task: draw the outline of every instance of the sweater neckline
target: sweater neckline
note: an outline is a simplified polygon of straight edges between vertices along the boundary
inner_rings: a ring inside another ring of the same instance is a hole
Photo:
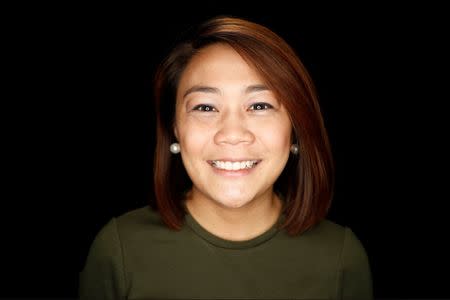
[[[215,235],[207,230],[191,215],[184,202],[183,201],[183,205],[186,213],[185,216],[185,222],[193,231],[197,235],[211,244],[218,247],[229,249],[242,249],[253,248],[266,242],[273,238],[278,232],[280,230],[279,227],[283,222],[286,216],[281,212],[276,222],[267,230],[261,234],[248,240],[238,241],[228,240]]]

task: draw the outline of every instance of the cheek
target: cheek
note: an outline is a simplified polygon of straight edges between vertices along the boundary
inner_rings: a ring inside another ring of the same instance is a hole
[[[188,156],[198,156],[202,157],[202,155],[205,150],[207,145],[211,138],[210,133],[211,129],[205,126],[200,126],[191,122],[185,122],[181,127],[179,131],[180,137],[179,141],[182,149],[182,153]]]
[[[258,127],[258,134],[261,139],[268,148],[269,146],[272,150],[279,151],[286,151],[290,148],[291,134],[291,128],[290,123],[280,121],[275,122],[268,122]]]

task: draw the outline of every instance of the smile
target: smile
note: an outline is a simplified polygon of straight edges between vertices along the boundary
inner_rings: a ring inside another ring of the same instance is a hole
[[[231,159],[225,159],[223,160],[211,160],[207,161],[209,165],[211,165],[212,169],[216,175],[231,178],[239,178],[243,176],[246,176],[254,172],[255,169],[259,164],[262,160],[258,159],[243,159],[239,160]]]
[[[236,171],[250,169],[255,167],[261,160],[251,160],[233,161],[215,160],[208,161],[208,163],[212,166],[217,169],[231,171]]]

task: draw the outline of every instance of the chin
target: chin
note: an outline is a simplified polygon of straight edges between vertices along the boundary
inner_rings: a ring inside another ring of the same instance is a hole
[[[219,203],[223,206],[227,207],[228,208],[239,208],[244,206],[250,202],[252,201],[253,197],[251,197],[240,195],[240,196],[236,198],[231,196],[227,197],[221,197],[222,199],[219,198],[219,199],[216,198]]]

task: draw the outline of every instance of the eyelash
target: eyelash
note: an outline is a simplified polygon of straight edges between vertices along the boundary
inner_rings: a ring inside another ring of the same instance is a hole
[[[210,105],[201,104],[196,106],[191,110],[198,111],[211,112],[217,109]],[[253,111],[261,111],[269,109],[273,109],[273,106],[267,103],[261,102],[257,103],[255,103],[250,106],[250,107],[259,106],[265,109],[250,109]],[[209,108],[208,109],[208,110],[205,109]]]

